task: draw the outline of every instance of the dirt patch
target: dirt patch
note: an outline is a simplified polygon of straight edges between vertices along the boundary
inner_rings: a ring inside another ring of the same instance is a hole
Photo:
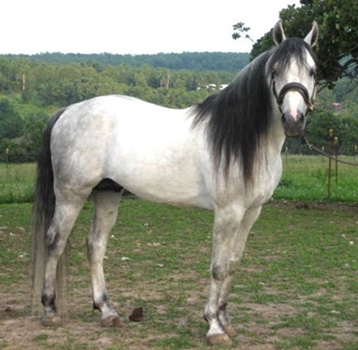
[[[358,213],[358,204],[348,204],[336,202],[335,203],[325,202],[311,202],[297,201],[275,200],[269,201],[269,205],[276,206],[283,206],[298,209],[308,210],[311,209],[315,209],[328,211],[333,210],[339,210],[351,212]]]

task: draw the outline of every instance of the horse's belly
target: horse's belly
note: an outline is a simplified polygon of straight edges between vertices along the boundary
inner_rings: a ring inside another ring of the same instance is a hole
[[[194,159],[176,159],[172,161],[167,161],[161,157],[156,160],[153,158],[147,159],[141,158],[134,160],[123,160],[122,167],[119,163],[117,170],[110,176],[117,182],[126,189],[139,197],[153,201],[171,203],[169,204],[200,207],[208,209],[213,209],[213,202],[205,184],[205,180],[202,175],[200,166]]]
[[[208,194],[204,193],[194,193],[196,192],[189,193],[185,191],[176,191],[173,187],[169,188],[168,186],[162,187],[159,192],[157,188],[148,188],[144,189],[135,185],[133,187],[129,186],[125,187],[132,193],[133,193],[139,197],[145,199],[152,201],[166,203],[174,205],[183,206],[195,207],[202,208],[210,210],[214,210],[214,205],[212,199]]]

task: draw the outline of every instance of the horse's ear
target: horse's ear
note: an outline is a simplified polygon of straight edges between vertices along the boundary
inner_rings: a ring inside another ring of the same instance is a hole
[[[281,20],[275,24],[275,25],[273,29],[273,40],[276,45],[280,45],[286,38],[285,34],[283,29]]]
[[[313,21],[312,25],[312,29],[311,30],[307,35],[304,40],[304,41],[312,47],[316,45],[318,40],[319,32],[318,25],[316,21]]]

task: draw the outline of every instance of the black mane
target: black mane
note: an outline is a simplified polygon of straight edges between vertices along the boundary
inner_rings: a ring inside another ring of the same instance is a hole
[[[306,66],[306,57],[305,52],[307,50],[317,64],[317,58],[314,52],[311,47],[304,40],[297,38],[290,38],[290,39],[283,41],[281,45],[271,50],[272,56],[268,67],[268,71],[272,71],[276,65],[276,73],[279,74],[283,72],[287,68],[290,63],[292,57],[294,56],[297,61],[298,65],[302,68]]]
[[[210,96],[195,107],[194,127],[205,120],[208,120],[207,131],[209,144],[211,148],[214,161],[218,167],[223,159],[225,172],[227,174],[232,161],[237,160],[241,162],[243,169],[243,174],[246,184],[252,181],[256,156],[258,152],[262,138],[266,137],[271,122],[273,109],[271,88],[268,82],[267,74],[271,74],[274,67],[281,67],[278,69],[285,69],[293,56],[298,60],[299,64],[305,64],[305,48],[314,56],[310,47],[301,39],[291,38],[286,40],[280,45],[262,54],[249,64],[228,87],[216,94]]]

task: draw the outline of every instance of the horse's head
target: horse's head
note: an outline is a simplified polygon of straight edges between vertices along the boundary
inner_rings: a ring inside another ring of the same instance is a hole
[[[312,28],[304,39],[292,38],[285,39],[286,37],[280,20],[275,26],[273,30],[273,38],[276,45],[271,58],[268,62],[267,69],[273,94],[276,100],[277,106],[282,116],[282,123],[286,136],[302,136],[305,125],[305,116],[307,112],[313,109],[315,94],[316,96],[316,60],[312,48],[317,42],[318,36],[318,26],[316,22],[313,22]]]

